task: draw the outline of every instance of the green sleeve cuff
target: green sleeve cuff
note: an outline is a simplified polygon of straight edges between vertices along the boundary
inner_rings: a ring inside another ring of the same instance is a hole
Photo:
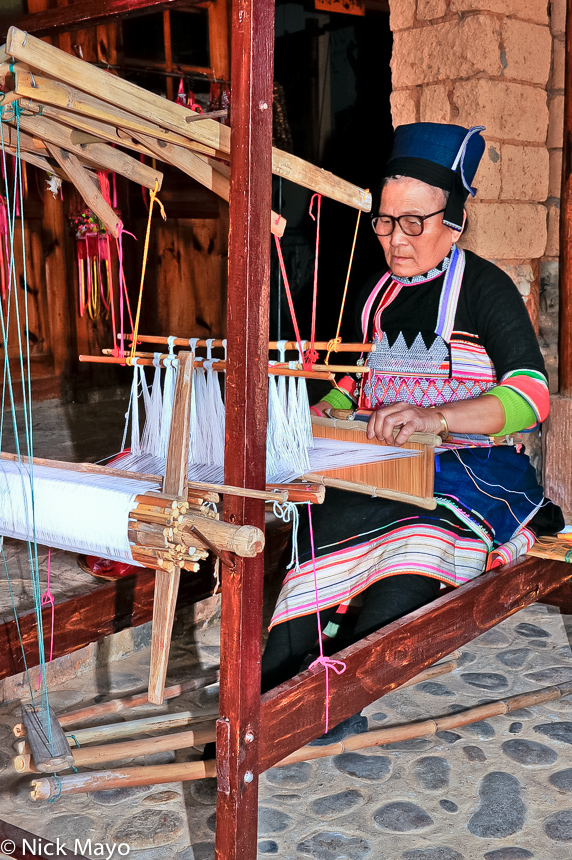
[[[347,409],[351,408],[353,404],[351,398],[336,388],[332,388],[328,394],[321,399],[326,401],[335,409]]]
[[[485,396],[491,395],[497,398],[502,404],[505,414],[505,423],[503,427],[495,436],[501,436],[519,432],[536,424],[537,419],[533,409],[523,397],[512,389],[502,385],[498,386],[485,393]]]

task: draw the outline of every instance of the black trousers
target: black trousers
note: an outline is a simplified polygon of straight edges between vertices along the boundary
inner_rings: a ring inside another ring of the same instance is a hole
[[[411,574],[403,574],[384,578],[374,583],[363,592],[363,605],[351,635],[351,641],[356,642],[385,625],[434,600],[439,594],[440,582],[433,578]],[[316,643],[318,636],[316,615],[312,614],[278,624],[271,629],[262,659],[262,670],[261,688],[263,693],[284,682],[298,673],[304,661]],[[322,631],[336,612],[337,606],[320,611],[320,624]]]

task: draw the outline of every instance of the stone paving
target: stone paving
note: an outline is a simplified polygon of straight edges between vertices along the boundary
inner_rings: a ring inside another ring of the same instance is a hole
[[[572,698],[514,712],[427,738],[416,739],[268,771],[261,779],[258,853],[262,857],[328,860],[572,860]],[[28,779],[16,778],[10,771],[11,744],[10,727],[17,719],[17,704],[13,702],[0,707],[0,810],[4,819],[72,847],[76,839],[91,839],[92,849],[86,856],[98,857],[98,844],[126,843],[134,860],[210,860],[214,859],[215,780],[62,797],[54,804],[34,804],[28,797]],[[460,709],[572,679],[572,657],[561,616],[552,608],[534,604],[463,648],[456,672],[386,696],[365,710],[371,729],[452,713]],[[196,632],[194,639],[174,641],[169,680],[200,674],[201,670],[219,662],[218,628],[212,625]],[[107,666],[108,695],[118,695],[144,686],[149,652],[144,650]],[[57,712],[79,705],[101,692],[101,667],[90,676],[52,688],[51,701]],[[171,701],[165,710],[204,709],[205,715],[216,707],[216,686]],[[178,761],[198,759],[200,749],[175,754]],[[175,760],[174,753],[149,756],[144,763]]]

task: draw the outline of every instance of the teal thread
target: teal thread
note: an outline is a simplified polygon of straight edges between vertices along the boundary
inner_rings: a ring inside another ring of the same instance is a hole
[[[58,794],[54,797],[50,797],[47,802],[49,803],[53,803],[57,802],[60,798],[62,794],[62,788],[63,788],[61,779],[56,775],[58,774],[53,774],[53,779],[57,781],[58,785]]]
[[[14,244],[17,214],[16,205],[19,192],[20,204],[20,227],[22,246],[22,273],[24,281],[24,331],[29,332],[29,315],[27,286],[27,272],[25,248],[24,207],[20,138],[20,117],[22,110],[17,102],[10,106],[10,111],[0,105],[0,119],[6,121],[10,114],[16,118],[16,155],[13,193],[11,202],[9,183],[5,183],[10,254],[9,273],[9,288],[6,319],[4,315],[4,307],[0,308],[0,323],[4,346],[4,359],[2,405],[2,415],[0,419],[0,447],[2,442],[6,387],[8,388],[18,461],[20,468],[23,496],[27,497],[26,474],[29,480],[32,520],[31,527],[28,518],[26,525],[31,538],[27,543],[36,621],[41,679],[41,710],[49,747],[52,745],[52,731],[49,710],[43,628],[41,608],[41,593],[36,535],[34,481],[34,471],[32,463],[25,471],[23,468],[11,371],[8,359],[9,350],[8,337],[10,326],[11,303],[14,303],[19,352],[20,377],[22,389],[24,428],[28,458],[33,459],[32,409],[29,338],[26,338],[26,375],[22,341],[22,324],[16,275]],[[5,178],[7,176],[6,151],[2,122],[0,122],[0,137]],[[35,708],[34,698],[21,637],[20,641],[32,703]]]

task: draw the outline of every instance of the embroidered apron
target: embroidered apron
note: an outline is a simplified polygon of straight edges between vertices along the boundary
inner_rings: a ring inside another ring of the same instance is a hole
[[[360,408],[374,409],[396,402],[406,402],[422,407],[427,407],[477,397],[497,384],[495,370],[484,348],[476,342],[474,336],[456,332],[453,338],[453,329],[465,265],[464,251],[455,245],[445,277],[440,299],[437,322],[434,332],[429,333],[427,340],[434,338],[429,347],[420,332],[409,347],[402,332],[391,346],[381,327],[381,314],[406,286],[391,278],[391,273],[385,273],[367,298],[362,315],[363,342],[367,341],[370,317],[376,300],[383,288],[390,282],[373,316],[373,342],[376,348],[369,354],[366,364],[373,370],[364,380],[360,396]]]

